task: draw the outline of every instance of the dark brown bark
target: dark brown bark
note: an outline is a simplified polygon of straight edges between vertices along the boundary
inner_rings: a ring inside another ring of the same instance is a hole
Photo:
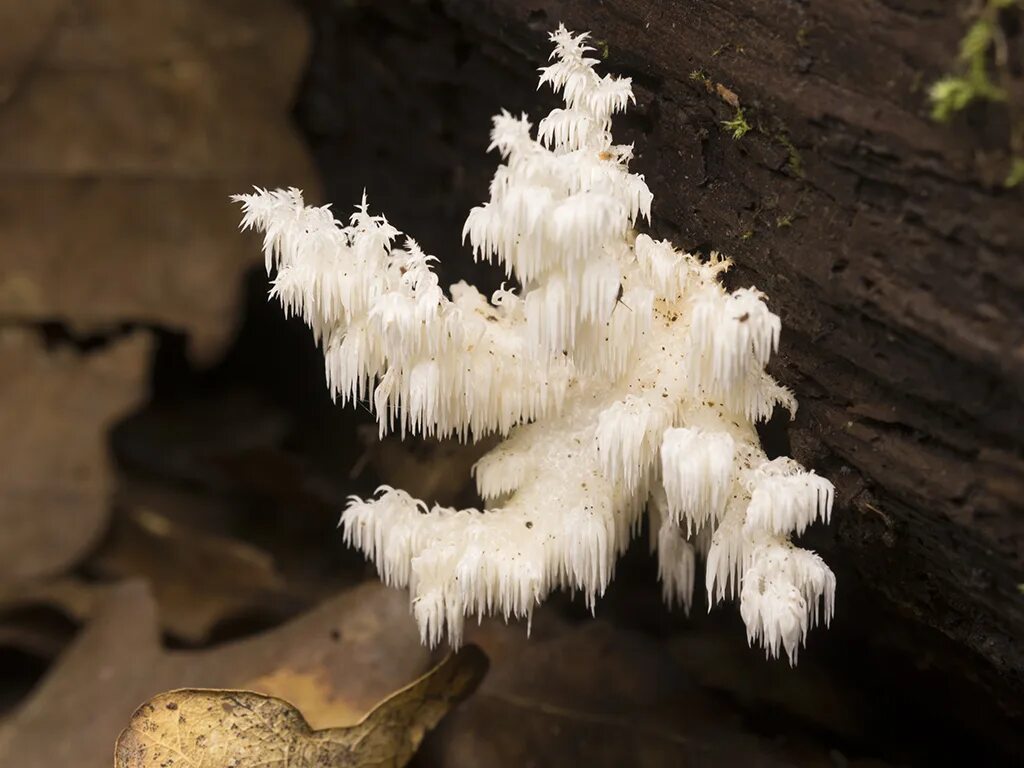
[[[782,349],[773,371],[799,395],[800,411],[787,433],[793,456],[832,479],[840,493],[830,549],[848,573],[861,602],[881,601],[946,640],[940,666],[974,682],[1012,720],[1022,717],[1024,660],[1024,439],[1024,194],[1001,186],[1008,162],[1008,111],[1001,105],[979,105],[945,126],[930,119],[926,88],[952,66],[967,23],[966,7],[937,0],[875,0],[871,2],[752,0],[641,0],[540,2],[447,0],[431,5],[386,3],[361,16],[359,34],[344,39],[350,18],[318,25],[321,50],[334,50],[335,59],[315,61],[301,113],[328,175],[328,188],[341,208],[364,182],[392,220],[451,263],[460,216],[483,196],[495,159],[483,157],[488,115],[502,106],[539,113],[531,73],[548,55],[547,33],[561,21],[574,30],[592,30],[609,70],[633,76],[638,106],[619,128],[638,150],[633,169],[644,173],[655,195],[653,231],[690,250],[719,250],[733,258],[732,285],[758,285],[783,319]],[[366,85],[329,96],[331,72],[362,68]],[[721,124],[735,116],[737,100],[752,130],[736,139]],[[1007,27],[1011,45],[1021,49],[1020,30]],[[386,168],[402,176],[382,180]]]

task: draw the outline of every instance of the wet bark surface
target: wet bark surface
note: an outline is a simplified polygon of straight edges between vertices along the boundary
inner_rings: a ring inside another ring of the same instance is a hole
[[[834,480],[839,498],[833,527],[814,542],[838,569],[841,600],[829,663],[882,699],[887,683],[918,689],[895,697],[923,719],[949,717],[1001,750],[1018,751],[1024,702],[1024,446],[1024,192],[1006,189],[1008,116],[1002,105],[978,105],[945,126],[930,120],[926,88],[951,67],[967,24],[967,6],[926,0],[779,2],[775,0],[543,2],[445,0],[366,6],[310,1],[316,39],[311,67],[296,113],[324,173],[327,195],[340,213],[368,187],[371,204],[442,260],[442,279],[496,284],[501,278],[472,263],[457,239],[467,209],[483,199],[497,158],[485,154],[490,115],[503,108],[540,117],[554,98],[534,90],[536,71],[548,54],[547,33],[562,21],[575,30],[591,29],[608,70],[632,77],[638,106],[616,124],[619,139],[637,144],[633,168],[644,174],[655,195],[653,233],[692,251],[719,250],[734,259],[731,286],[755,285],[766,292],[785,329],[773,373],[797,392],[801,409],[792,425],[773,419],[765,440]],[[751,130],[737,139],[724,125],[740,109]],[[1019,54],[1021,35],[1010,19],[1007,38]]]

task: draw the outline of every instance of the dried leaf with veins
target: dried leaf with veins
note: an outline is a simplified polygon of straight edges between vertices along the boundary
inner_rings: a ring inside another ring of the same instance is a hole
[[[113,744],[138,705],[163,691],[185,688],[243,689],[289,699],[315,729],[355,724],[384,696],[413,680],[428,668],[429,653],[420,646],[405,595],[373,583],[347,590],[282,626],[245,639],[197,651],[167,650],[161,643],[157,604],[141,582],[108,586],[90,611],[88,622],[23,703],[0,723],[0,767],[37,768],[72,765],[76,768],[110,768]]]
[[[472,645],[450,656],[423,677],[384,700],[361,721],[353,726],[313,730],[298,709],[282,699],[247,691],[186,689],[160,694],[139,708],[117,741],[114,768],[178,768],[201,765],[262,766],[289,766],[293,768],[330,765],[338,768],[364,766],[403,766],[410,760],[425,735],[451,708],[475,690],[486,671],[488,661],[481,650]]]

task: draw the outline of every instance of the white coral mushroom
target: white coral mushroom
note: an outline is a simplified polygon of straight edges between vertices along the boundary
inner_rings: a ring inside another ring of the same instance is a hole
[[[710,602],[737,595],[750,640],[794,660],[810,626],[833,615],[835,579],[820,557],[794,546],[788,537],[831,513],[832,485],[788,459],[767,460],[753,425],[779,405],[795,411],[793,395],[764,371],[779,342],[780,322],[754,288],[727,293],[717,279],[729,262],[701,260],[634,231],[639,219],[649,219],[652,196],[642,177],[627,170],[632,148],[612,143],[611,118],[634,100],[629,79],[596,75],[586,36],[560,29],[551,36],[556,48],[540,79],[562,93],[566,105],[542,119],[535,138],[529,121],[503,113],[494,119],[491,145],[503,158],[491,184],[489,201],[470,212],[463,231],[476,258],[498,261],[523,290],[503,288],[489,300],[464,282],[442,292],[427,257],[411,239],[396,247],[397,230],[381,216],[370,216],[365,198],[346,226],[324,208],[306,207],[297,189],[240,195],[244,227],[262,230],[268,271],[274,271],[273,292],[287,312],[303,316],[324,349],[329,391],[343,403],[371,398],[381,430],[475,439],[495,431],[506,439],[478,462],[473,473],[489,510],[430,508],[399,490],[384,488],[372,499],[354,498],[342,516],[345,538],[375,562],[385,583],[408,588],[425,643],[460,642],[466,614],[527,617],[554,588],[580,591],[591,606],[604,591],[646,508],[666,599],[690,607],[696,556],[705,557],[705,580]]]

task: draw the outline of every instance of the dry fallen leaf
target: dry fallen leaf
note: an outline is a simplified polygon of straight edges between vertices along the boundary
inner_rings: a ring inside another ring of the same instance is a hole
[[[213,534],[145,509],[119,511],[101,545],[80,566],[90,575],[103,577],[106,581],[88,581],[76,575],[16,584],[0,590],[0,645],[24,651],[40,658],[50,658],[66,644],[67,624],[86,624],[113,582],[135,577],[146,579],[158,604],[160,625],[166,636],[196,647],[237,627],[276,624],[315,602],[313,597],[299,593],[285,581],[268,553],[240,540]],[[55,614],[66,621],[54,622]]]
[[[355,725],[313,730],[297,708],[281,699],[247,691],[184,689],[161,694],[140,707],[118,739],[115,750],[115,768],[178,768],[202,765],[229,765],[239,768],[277,765],[298,768],[327,765],[339,768],[402,766],[409,761],[427,732],[432,729],[451,708],[475,690],[487,669],[487,659],[479,649],[470,645],[448,658],[420,679],[387,698]]]
[[[161,624],[167,633],[194,646],[203,643],[215,629],[232,620],[260,617],[270,620],[285,618],[290,609],[308,604],[298,596],[288,596],[283,578],[268,553],[239,540],[212,534],[176,522],[167,517],[145,509],[136,509],[116,515],[110,535],[88,563],[90,570],[109,578],[143,577],[149,583],[158,604]]]
[[[740,102],[736,93],[721,83],[715,83],[715,91],[722,100],[734,108],[739,108]]]
[[[49,581],[38,581],[0,589],[0,647],[13,649],[38,659],[47,660],[55,658],[67,645],[76,628],[90,616],[96,603],[100,600],[105,586],[87,583],[74,577],[64,577]]]
[[[151,342],[147,334],[138,333],[87,353],[63,345],[48,349],[40,334],[29,330],[5,329],[0,334],[0,454],[0,587],[63,572],[96,544],[108,521],[111,483],[106,437],[108,427],[138,401],[145,389]]]
[[[272,696],[287,696],[314,728],[355,723],[384,696],[421,674],[429,664],[429,654],[420,644],[405,593],[372,583],[346,591],[293,621],[251,638],[202,651],[169,651],[161,647],[157,605],[143,583],[133,582],[109,587],[93,617],[22,705],[0,724],[0,766],[43,768],[72,765],[76,768],[109,768],[112,745],[137,706],[160,692],[185,687],[245,689]]]
[[[58,320],[81,333],[95,333],[124,322],[156,324],[188,333],[191,349],[205,361],[214,358],[235,331],[244,271],[258,264],[253,244],[237,234],[238,214],[227,198],[253,184],[316,186],[309,156],[287,116],[306,58],[310,36],[302,11],[284,0],[244,3],[181,0],[171,3],[140,3],[133,0],[83,0],[75,2],[0,0],[0,21],[13,20],[14,37],[7,34],[0,59],[0,237],[0,314],[18,321]]]

